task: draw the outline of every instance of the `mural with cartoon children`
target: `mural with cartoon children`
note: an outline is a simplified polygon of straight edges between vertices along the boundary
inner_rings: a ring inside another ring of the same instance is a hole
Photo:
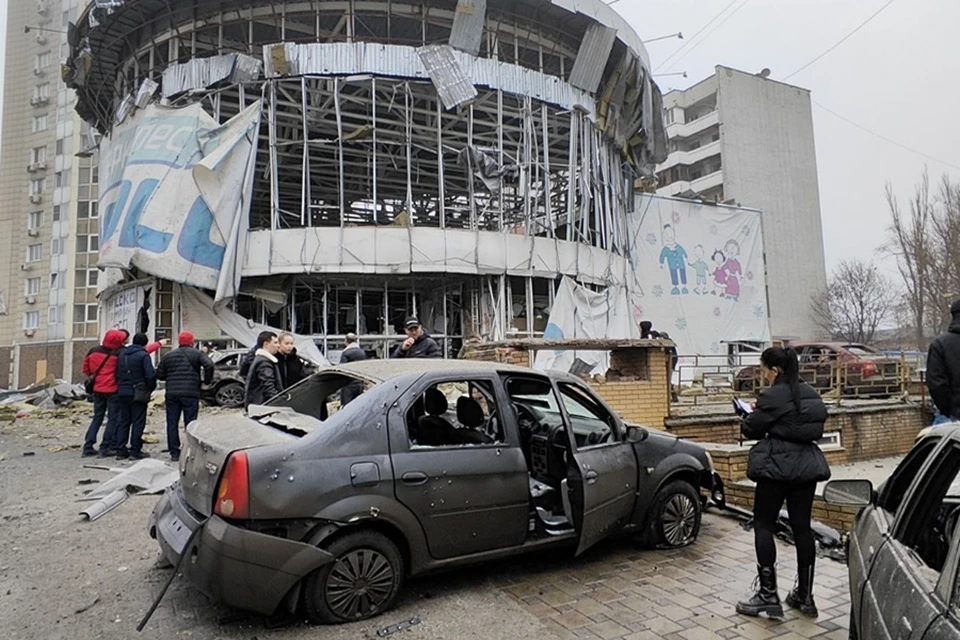
[[[631,263],[634,279],[633,293],[635,306],[643,308],[643,317],[669,333],[677,343],[680,354],[726,355],[726,342],[745,340],[768,341],[769,337],[760,218],[762,213],[751,209],[639,194],[635,210],[628,219],[631,247]]]

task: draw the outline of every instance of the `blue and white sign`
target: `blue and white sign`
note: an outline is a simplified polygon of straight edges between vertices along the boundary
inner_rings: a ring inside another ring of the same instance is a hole
[[[101,149],[100,242],[99,267],[138,268],[142,273],[218,292],[217,300],[234,296],[239,285],[238,246],[246,236],[262,103],[258,101],[221,126],[197,104],[177,110],[152,104],[114,130],[110,139],[104,141]]]

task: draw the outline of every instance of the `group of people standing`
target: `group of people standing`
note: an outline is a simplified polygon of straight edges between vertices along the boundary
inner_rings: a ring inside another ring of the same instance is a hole
[[[212,382],[214,370],[212,360],[194,346],[194,336],[185,330],[178,337],[178,348],[163,356],[155,369],[151,355],[167,344],[166,340],[153,342],[143,333],[136,334],[128,346],[129,331],[114,328],[106,333],[103,342],[88,353],[83,362],[83,373],[87,378],[87,388],[93,393],[94,413],[85,437],[82,453],[84,457],[95,456],[137,460],[150,457],[142,448],[148,404],[159,380],[166,382],[166,420],[167,450],[172,461],[178,461],[180,453],[179,423],[182,416],[185,425],[197,418],[202,390]],[[106,423],[98,451],[96,446],[98,434],[105,419]]]

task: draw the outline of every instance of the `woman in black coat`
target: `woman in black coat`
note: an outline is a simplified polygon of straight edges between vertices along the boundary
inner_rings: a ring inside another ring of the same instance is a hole
[[[796,545],[798,565],[798,584],[785,600],[787,604],[812,617],[818,616],[812,593],[814,577],[815,545],[810,526],[812,509],[817,483],[829,479],[830,469],[816,442],[823,436],[827,412],[821,397],[812,387],[800,380],[797,353],[791,348],[772,347],[761,354],[761,374],[771,386],[763,391],[753,406],[753,411],[744,417],[740,431],[746,439],[760,441],[751,449],[748,459],[748,477],[755,482],[754,525],[759,588],[751,598],[737,604],[737,611],[743,615],[782,617],[783,611],[777,589],[775,565],[776,559],[775,531],[779,513],[785,500]]]

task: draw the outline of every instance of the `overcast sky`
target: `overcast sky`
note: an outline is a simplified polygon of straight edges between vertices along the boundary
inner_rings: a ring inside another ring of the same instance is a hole
[[[905,200],[927,164],[934,179],[947,172],[960,181],[960,170],[942,162],[960,166],[960,127],[958,123],[960,88],[960,42],[955,33],[960,20],[960,3],[931,0],[895,0],[874,19],[825,58],[790,79],[790,83],[811,89],[813,100],[867,129],[943,162],[922,157],[864,131],[814,105],[814,117],[822,213],[828,269],[846,257],[874,258],[876,248],[884,241],[889,216],[883,196],[884,183],[890,181]],[[854,30],[890,0],[620,0],[614,5],[634,26],[644,40],[682,31],[686,39],[651,42],[648,47],[654,69],[680,46],[686,47],[656,73],[687,71],[688,77],[666,76],[656,78],[662,89],[685,88],[711,74],[717,63],[752,72],[770,67],[773,79],[782,80]],[[5,34],[7,0],[0,0],[0,34]],[[719,17],[697,39],[692,36],[719,13]]]

